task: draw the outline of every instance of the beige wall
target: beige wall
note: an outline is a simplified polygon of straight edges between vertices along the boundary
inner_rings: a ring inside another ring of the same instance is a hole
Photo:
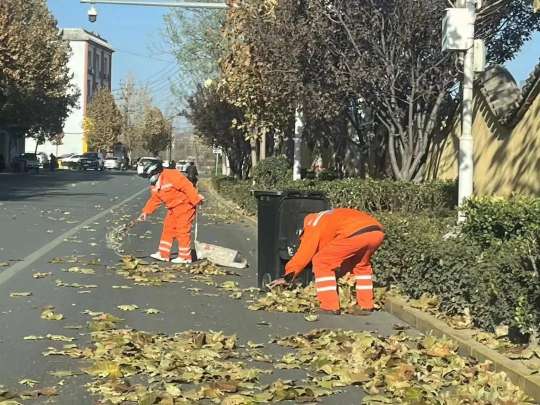
[[[505,128],[500,126],[482,96],[476,97],[475,119],[473,126],[473,132],[475,152],[475,161],[474,186],[476,195],[493,195],[506,196],[512,193],[530,194],[540,196],[540,94],[536,98],[523,116],[514,128]],[[436,142],[432,151],[432,157],[428,163],[428,174],[430,178],[447,179],[456,179],[458,172],[458,140],[461,125],[457,122],[450,135],[443,143]]]

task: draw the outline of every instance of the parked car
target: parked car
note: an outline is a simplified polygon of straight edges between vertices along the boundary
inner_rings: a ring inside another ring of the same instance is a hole
[[[189,165],[189,161],[185,160],[179,160],[176,164],[176,169],[183,173],[186,173],[187,168]]]
[[[49,158],[47,154],[43,152],[38,152],[37,154],[37,158],[39,162],[40,166],[40,168],[44,168],[48,167],[49,163]]]
[[[123,168],[123,163],[121,158],[115,157],[109,157],[105,159],[104,165],[105,169],[110,170],[119,170]]]
[[[83,170],[84,171],[89,170],[102,171],[104,167],[98,157],[97,154],[93,153],[85,153],[81,159],[79,160],[78,165],[79,170]]]
[[[58,167],[60,169],[67,169],[70,167],[68,167],[63,163],[66,161],[70,158],[74,156],[76,154],[70,153],[68,154],[61,155],[57,157]]]
[[[141,158],[140,158],[137,164],[137,174],[141,175],[144,169],[144,168],[148,166],[153,163],[160,162],[161,162],[161,158],[151,157],[143,157]]]
[[[12,165],[15,171],[22,171],[27,172],[30,170],[34,170],[35,172],[39,172],[40,164],[37,156],[33,153],[23,153],[13,158]]]
[[[104,166],[105,160],[103,154],[102,154],[98,152],[87,152],[83,154],[83,157],[87,159],[94,160],[98,161],[99,166],[98,170],[104,170]]]
[[[79,167],[80,160],[84,158],[85,157],[81,154],[74,154],[70,156],[62,159],[62,167],[65,168],[73,170],[78,170],[80,166]]]

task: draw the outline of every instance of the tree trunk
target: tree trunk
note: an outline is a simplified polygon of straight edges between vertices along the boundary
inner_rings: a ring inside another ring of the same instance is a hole
[[[256,138],[252,138],[250,139],[251,157],[252,169],[256,166],[258,162],[257,144],[257,140]]]
[[[261,137],[260,143],[259,160],[260,161],[266,159],[267,141],[267,135],[265,134],[264,133]]]
[[[293,169],[293,180],[301,180],[301,163],[302,141],[303,129],[304,127],[303,116],[300,110],[297,108],[295,115],[295,123],[294,146]]]

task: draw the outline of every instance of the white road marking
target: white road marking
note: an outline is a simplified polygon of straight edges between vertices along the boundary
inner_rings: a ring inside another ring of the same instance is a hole
[[[48,253],[53,249],[65,242],[65,239],[72,237],[81,229],[88,226],[109,214],[123,205],[131,201],[149,189],[144,188],[117,204],[103,211],[88,219],[71,229],[62,234],[23,259],[0,273],[0,285],[5,283],[12,277],[18,273],[31,265],[40,258]]]

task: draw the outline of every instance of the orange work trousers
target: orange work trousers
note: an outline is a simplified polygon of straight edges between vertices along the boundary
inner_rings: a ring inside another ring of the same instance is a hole
[[[163,229],[159,246],[159,250],[160,254],[163,258],[170,259],[174,240],[178,240],[178,257],[179,257],[185,260],[191,260],[191,232],[196,210],[190,205],[182,204],[178,206],[168,210],[163,223]]]
[[[317,294],[321,309],[334,311],[340,309],[340,304],[336,277],[336,273],[341,267],[342,271],[351,272],[355,276],[356,284],[356,294],[357,304],[363,309],[371,310],[374,306],[371,258],[373,254],[380,246],[384,239],[384,233],[380,231],[371,231],[344,239],[334,240],[324,247],[312,258],[313,269]]]

